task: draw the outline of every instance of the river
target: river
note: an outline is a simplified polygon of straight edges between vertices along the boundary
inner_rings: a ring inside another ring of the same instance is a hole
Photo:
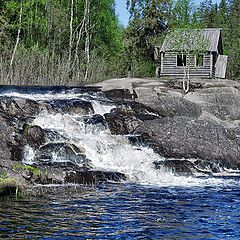
[[[228,185],[193,187],[158,187],[129,184],[104,184],[83,193],[81,197],[73,198],[61,197],[61,193],[55,196],[42,199],[2,201],[0,209],[0,239],[119,239],[211,239],[239,239],[240,233],[240,223],[239,219],[240,205],[240,192],[238,183],[239,179],[236,179],[236,185]]]

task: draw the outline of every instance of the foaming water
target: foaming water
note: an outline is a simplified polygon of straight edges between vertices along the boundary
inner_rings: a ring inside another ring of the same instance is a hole
[[[104,122],[85,121],[94,116],[90,115],[51,113],[43,111],[33,120],[32,124],[38,125],[50,132],[57,132],[56,137],[48,140],[52,142],[60,142],[65,141],[82,149],[91,163],[93,169],[99,169],[116,171],[124,173],[128,176],[128,181],[120,184],[112,183],[103,183],[93,188],[80,185],[48,185],[49,193],[42,198],[36,198],[24,200],[8,199],[0,199],[0,239],[75,239],[113,239],[128,239],[132,240],[153,239],[221,239],[238,240],[240,235],[239,224],[239,218],[240,204],[239,177],[228,177],[224,176],[212,177],[177,177],[172,172],[164,170],[156,170],[153,164],[154,161],[164,161],[165,159],[155,153],[150,148],[132,145],[126,136],[112,135]],[[17,97],[26,98],[38,101],[62,99],[76,99],[83,98],[82,94],[49,94],[49,96],[45,94],[18,94]],[[86,94],[84,98],[90,100],[95,114],[102,115],[115,107],[111,104],[103,104],[100,98]],[[31,147],[25,146],[25,153],[23,161],[31,164],[34,158],[35,152]],[[54,160],[61,161],[61,157]]]
[[[201,178],[191,177],[175,176],[171,171],[156,170],[153,163],[155,161],[164,161],[164,158],[153,152],[153,150],[147,147],[131,145],[127,137],[119,135],[111,135],[109,130],[97,125],[89,125],[84,123],[81,117],[77,115],[61,114],[49,114],[46,112],[42,112],[33,122],[34,125],[40,126],[44,129],[53,130],[58,132],[71,143],[84,150],[87,158],[91,160],[92,168],[96,170],[105,170],[121,172],[127,175],[128,181],[147,185],[166,186],[198,186],[207,185],[211,186],[216,185],[236,184],[235,180],[229,180],[218,178]]]
[[[1,96],[9,97],[24,98],[32,100],[37,100],[35,101],[41,100],[45,100],[70,99],[77,99],[81,98],[83,99],[89,96],[88,94],[71,92],[71,91],[66,94],[65,92],[55,93],[54,94],[50,91],[46,93],[39,93],[33,94],[25,93],[21,93],[13,91],[11,92],[2,93]]]
[[[44,129],[56,132],[60,135],[53,141],[58,142],[67,141],[68,143],[76,145],[78,148],[83,150],[88,160],[89,159],[94,170],[103,170],[120,172],[126,174],[129,182],[148,185],[163,186],[205,186],[234,185],[239,184],[235,179],[192,177],[177,176],[170,171],[163,168],[160,170],[156,170],[153,162],[158,161],[164,161],[165,159],[157,154],[150,148],[142,146],[135,146],[131,144],[126,136],[116,135],[112,135],[106,125],[101,123],[93,124],[86,123],[84,120],[85,117],[92,117],[91,115],[87,115],[52,113],[43,110],[33,121],[32,124],[40,126]],[[29,93],[20,93],[16,91],[12,91],[1,94],[1,96],[24,98],[37,101],[58,100],[70,100],[77,99],[90,101],[95,114],[103,115],[111,111],[115,106],[111,103],[102,102],[103,99],[96,94],[90,94],[86,92],[77,92],[73,90],[65,92],[56,92],[54,93],[50,91],[31,94]],[[31,164],[34,158],[35,152],[31,147],[26,145],[23,162]],[[60,156],[56,156],[55,161],[63,161]]]

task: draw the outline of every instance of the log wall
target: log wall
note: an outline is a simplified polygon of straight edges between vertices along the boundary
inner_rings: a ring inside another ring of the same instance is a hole
[[[164,52],[166,53],[161,53],[161,71],[160,76],[168,76],[183,77],[184,75],[184,67],[182,66],[177,66],[177,55],[180,53],[174,52]],[[208,55],[204,55],[203,60],[203,66],[195,66],[195,64],[191,65],[190,66],[190,76],[200,77],[204,78],[208,78],[212,77],[212,59],[210,54]],[[192,61],[190,62],[194,62],[196,61]]]

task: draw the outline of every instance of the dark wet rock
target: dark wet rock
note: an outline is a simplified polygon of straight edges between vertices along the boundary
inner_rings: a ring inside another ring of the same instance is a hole
[[[8,178],[0,178],[0,197],[8,196],[10,195],[14,195],[16,194],[17,186],[18,188],[16,181],[14,179]]]
[[[131,144],[137,146],[143,146],[144,144],[144,138],[140,135],[126,135],[126,136]]]
[[[1,139],[0,144],[0,160],[6,160],[4,161],[13,160],[17,160],[21,161],[22,157],[22,149],[24,145],[24,143],[22,139],[22,135],[19,133],[18,129],[16,130],[8,120],[2,117],[0,117],[0,135]]]
[[[49,142],[54,142],[59,141],[64,142],[62,141],[68,140],[58,132],[53,130],[45,129],[44,130],[44,131],[46,138]]]
[[[162,161],[154,162],[154,164],[157,169],[170,171],[174,173],[175,174],[179,175],[183,175],[187,176],[192,175],[197,172],[198,172],[195,168],[194,164],[192,162],[185,160],[166,160]]]
[[[93,108],[91,102],[86,101],[82,100],[73,100],[69,99],[69,100],[56,99],[54,100],[49,101],[45,102],[50,106],[51,106],[51,110],[48,111],[50,111],[64,113],[75,114],[84,115],[93,113]]]
[[[35,101],[28,99],[17,98],[9,97],[0,97],[0,111],[1,115],[5,117],[11,121],[13,121],[13,119],[18,119],[25,118],[23,119],[30,118],[31,118],[37,115],[41,111],[45,109],[45,105]]]
[[[118,108],[113,110],[110,113],[104,114],[105,119],[112,134],[117,135],[122,135],[131,134],[139,124],[134,112],[131,110],[127,110]]]
[[[114,100],[122,100],[133,99],[137,97],[135,92],[131,93],[130,93],[129,89],[114,89],[106,91],[104,93],[107,98]]]
[[[105,123],[105,121],[102,115],[98,114],[94,114],[96,115],[88,116],[84,116],[83,119],[85,124],[90,124],[95,125],[99,124],[104,125]]]
[[[46,140],[46,138],[44,130],[39,126],[28,126],[28,124],[25,128],[25,136],[29,145],[30,146],[36,148],[44,144]]]
[[[122,180],[126,180],[126,178],[124,174],[118,172],[100,171],[70,171],[66,173],[65,182],[66,183],[70,183],[87,184],[91,184],[95,185],[101,182],[105,182],[110,181],[120,182]]]
[[[132,114],[138,119],[142,121],[153,120],[159,117],[160,116],[158,112],[158,111],[155,110],[145,105],[138,102],[128,101],[126,102],[124,102],[124,104],[118,106],[118,108],[128,110]]]
[[[195,167],[203,171],[208,171],[214,173],[218,173],[224,171],[229,171],[233,170],[236,171],[240,171],[240,163],[238,162],[234,162],[226,160],[225,161],[209,160],[198,160],[194,162]]]
[[[97,132],[105,130],[107,128],[107,124],[103,116],[98,114],[94,114],[96,115],[88,116],[83,116],[83,122],[86,124],[85,127],[86,132],[90,132],[97,133]],[[93,126],[95,127],[92,127]]]
[[[89,167],[89,160],[87,160],[83,150],[79,149],[79,148],[72,144],[64,143],[47,143],[39,148],[36,153],[34,161],[41,165],[42,164],[51,164],[54,162],[70,162],[74,163],[79,166],[85,167]]]

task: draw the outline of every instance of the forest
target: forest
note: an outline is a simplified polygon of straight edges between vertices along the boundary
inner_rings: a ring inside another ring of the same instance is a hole
[[[110,78],[130,76],[135,77],[154,77],[155,73],[154,56],[154,46],[162,43],[167,33],[171,30],[179,28],[222,28],[224,53],[229,56],[227,75],[229,79],[240,79],[240,0],[222,0],[218,3],[214,3],[210,0],[204,0],[197,4],[190,0],[127,0],[126,7],[130,14],[129,24],[126,28],[120,24],[115,9],[115,0],[0,0],[0,84],[27,85],[79,85],[99,81]]]

